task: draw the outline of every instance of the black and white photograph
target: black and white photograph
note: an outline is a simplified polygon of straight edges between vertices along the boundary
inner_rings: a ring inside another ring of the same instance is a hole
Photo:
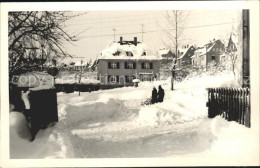
[[[25,165],[36,165],[39,160],[46,167],[56,159],[55,167],[69,165],[74,167],[117,166],[196,166],[200,165],[221,166],[241,166],[248,165],[259,166],[259,14],[258,1],[186,2],[171,2],[153,2],[122,2],[34,3],[18,3],[1,3],[1,139],[1,163],[7,167],[18,164],[24,159],[31,159]],[[98,161],[89,163],[94,159]]]

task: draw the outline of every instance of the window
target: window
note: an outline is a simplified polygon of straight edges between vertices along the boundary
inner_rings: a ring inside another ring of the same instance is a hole
[[[143,51],[142,56],[146,56],[146,52],[144,52]]]
[[[144,69],[150,69],[150,64],[147,62],[145,62],[144,65]]]
[[[133,53],[129,51],[126,51],[126,55],[129,56],[133,56]]]
[[[107,77],[108,82],[113,83],[119,82],[119,76],[114,76],[108,75],[108,79]]]
[[[212,60],[215,60],[215,56],[212,56]]]
[[[116,76],[111,76],[110,78],[110,82],[116,83],[117,79]]]
[[[133,63],[128,62],[127,65],[127,69],[133,69]]]
[[[111,63],[111,68],[114,69],[118,68],[117,67],[117,64],[114,62]]]
[[[136,63],[134,62],[125,62],[124,66],[126,70],[127,69],[136,69]]]
[[[150,64],[146,62],[144,65],[145,70],[146,69],[150,69]]]
[[[119,62],[108,62],[108,68],[111,69],[119,69],[120,67],[119,66]]]
[[[142,69],[153,69],[153,63],[145,62],[143,62],[142,65]]]

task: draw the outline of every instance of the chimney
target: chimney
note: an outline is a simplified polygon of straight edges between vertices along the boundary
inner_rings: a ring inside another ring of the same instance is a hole
[[[137,46],[137,37],[134,37],[134,45]]]
[[[120,45],[122,45],[123,37],[120,37]]]

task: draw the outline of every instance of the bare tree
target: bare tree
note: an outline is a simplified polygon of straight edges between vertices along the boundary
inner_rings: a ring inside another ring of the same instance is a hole
[[[171,82],[171,90],[175,89],[174,88],[173,83],[174,85],[175,72],[177,63],[178,55],[178,49],[181,43],[182,43],[183,37],[184,25],[189,13],[184,11],[178,10],[174,10],[170,11],[167,11],[165,17],[168,23],[168,27],[165,31],[169,41],[168,42],[168,46],[175,51],[175,56],[173,59],[173,64],[171,70],[172,79]]]
[[[71,43],[76,40],[76,36],[68,34],[65,30],[66,25],[65,23],[70,19],[83,14],[76,14],[72,12],[62,12],[54,11],[56,12],[42,11],[19,11],[17,12],[9,12],[8,19],[8,37],[9,43],[8,47],[9,51],[9,73],[11,76],[19,72],[20,70],[28,65],[31,54],[27,53],[33,53],[38,57],[45,55],[43,51],[45,47],[56,57],[66,57],[71,56],[66,50],[63,46],[65,42]]]

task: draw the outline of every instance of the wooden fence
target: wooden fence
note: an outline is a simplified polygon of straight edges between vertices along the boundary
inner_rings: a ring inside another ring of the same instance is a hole
[[[236,89],[234,88],[208,88],[208,100],[207,104],[208,110],[208,118],[212,118],[218,115],[222,115],[221,116],[229,121],[235,121],[246,126],[246,127],[250,127],[250,117],[251,119],[250,110],[250,89],[248,88],[240,88]]]

